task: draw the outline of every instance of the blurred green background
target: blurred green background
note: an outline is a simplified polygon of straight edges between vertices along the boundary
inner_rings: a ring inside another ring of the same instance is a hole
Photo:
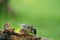
[[[60,40],[60,0],[11,0],[9,1],[9,5],[12,9],[13,7],[14,13],[10,13],[5,10],[6,7],[5,6],[1,8],[3,9],[0,10],[0,28],[2,29],[4,25],[6,22],[10,22],[12,27],[17,29],[15,29],[16,31],[20,29],[19,24],[25,23],[26,24],[30,24],[34,25],[38,32],[37,35],[38,36],[50,38],[57,40]]]

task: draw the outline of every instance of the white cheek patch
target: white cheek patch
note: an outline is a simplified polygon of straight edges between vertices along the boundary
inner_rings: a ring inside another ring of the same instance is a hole
[[[10,26],[6,25],[5,28],[6,29],[10,29]]]
[[[10,27],[6,27],[5,29],[10,29]]]
[[[26,29],[28,26],[25,24],[21,24],[21,28]]]
[[[53,40],[55,39],[47,38],[43,38],[40,40]]]

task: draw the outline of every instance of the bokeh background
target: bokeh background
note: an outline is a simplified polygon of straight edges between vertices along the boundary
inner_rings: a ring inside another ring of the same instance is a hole
[[[10,0],[8,4],[9,5],[11,9],[13,9],[12,13],[6,11],[6,7],[5,4],[2,8],[0,7],[1,8],[0,13],[0,29],[3,29],[4,25],[6,22],[10,22],[11,23],[11,27],[15,28],[16,31],[20,30],[20,28],[19,24],[25,23],[26,24],[30,24],[34,25],[34,26],[37,30],[38,31],[37,36],[51,38],[56,40],[60,40],[60,0]]]

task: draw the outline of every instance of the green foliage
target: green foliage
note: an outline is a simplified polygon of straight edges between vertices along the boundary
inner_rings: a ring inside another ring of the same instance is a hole
[[[12,24],[10,25],[17,29],[19,29],[19,24],[23,23],[30,24],[34,25],[38,32],[37,36],[45,37],[52,38],[58,40],[60,40],[60,0],[11,0],[9,3],[9,4],[14,10],[16,16],[14,18],[14,16],[10,14],[5,12],[6,11],[3,11],[5,9],[2,9],[2,14],[1,12],[2,15],[0,15],[0,27],[3,28],[3,26],[6,22],[10,22]]]

